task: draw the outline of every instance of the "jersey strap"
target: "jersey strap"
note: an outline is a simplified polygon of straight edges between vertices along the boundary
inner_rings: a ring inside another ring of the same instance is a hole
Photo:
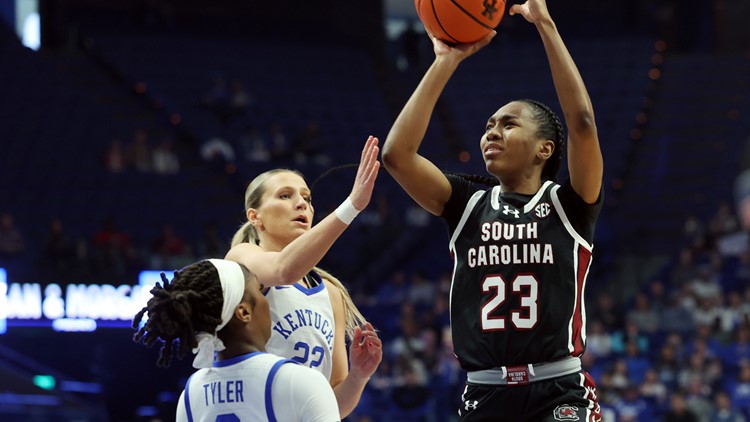
[[[272,388],[273,380],[275,376],[281,365],[288,363],[295,363],[288,359],[278,361],[274,364],[269,372],[268,376],[266,380],[265,395],[265,405],[267,417],[269,422],[277,422],[277,421],[273,407],[272,394]]]

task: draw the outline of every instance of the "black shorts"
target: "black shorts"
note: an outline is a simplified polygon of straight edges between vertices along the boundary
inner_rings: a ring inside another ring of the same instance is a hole
[[[566,421],[597,422],[601,421],[601,411],[598,403],[595,383],[587,372],[581,372],[519,386],[473,384],[467,382],[459,412],[459,422],[549,422]]]

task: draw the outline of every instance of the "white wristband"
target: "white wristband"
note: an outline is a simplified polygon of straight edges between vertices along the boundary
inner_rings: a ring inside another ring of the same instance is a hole
[[[343,222],[349,226],[354,219],[358,215],[360,211],[355,208],[350,198],[348,196],[346,199],[335,211],[336,216]]]

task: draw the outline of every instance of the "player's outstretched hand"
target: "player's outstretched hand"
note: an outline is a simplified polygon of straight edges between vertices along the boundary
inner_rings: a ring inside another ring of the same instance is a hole
[[[378,144],[378,138],[369,135],[361,154],[361,160],[357,172],[352,190],[349,196],[353,206],[360,212],[369,204],[380,165],[378,158],[379,149]]]
[[[382,360],[382,343],[371,323],[367,322],[363,328],[356,326],[349,352],[350,372],[354,375],[363,379],[368,379],[373,375]]]
[[[550,15],[545,0],[528,0],[522,4],[514,4],[509,10],[510,15],[520,14],[522,16],[529,22],[536,24],[540,22],[544,19],[549,19]]]

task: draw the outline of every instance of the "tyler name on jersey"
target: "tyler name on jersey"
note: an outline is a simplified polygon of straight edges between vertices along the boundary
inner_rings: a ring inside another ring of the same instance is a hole
[[[333,329],[333,324],[321,314],[311,309],[298,309],[293,312],[288,313],[273,325],[273,330],[279,333],[284,339],[288,339],[293,332],[303,327],[313,327],[321,332],[325,338],[330,350],[333,347],[332,342],[334,334]]]
[[[484,244],[475,247],[469,248],[467,252],[467,264],[472,268],[479,266],[507,264],[554,264],[554,258],[551,244],[547,243],[521,242],[522,243]],[[481,241],[488,242],[526,240],[536,240],[538,237],[537,222],[518,224],[496,222],[486,222],[481,225]]]
[[[244,402],[243,389],[243,380],[227,380],[225,381],[220,381],[212,382],[203,385],[206,405],[212,405],[224,403]]]

